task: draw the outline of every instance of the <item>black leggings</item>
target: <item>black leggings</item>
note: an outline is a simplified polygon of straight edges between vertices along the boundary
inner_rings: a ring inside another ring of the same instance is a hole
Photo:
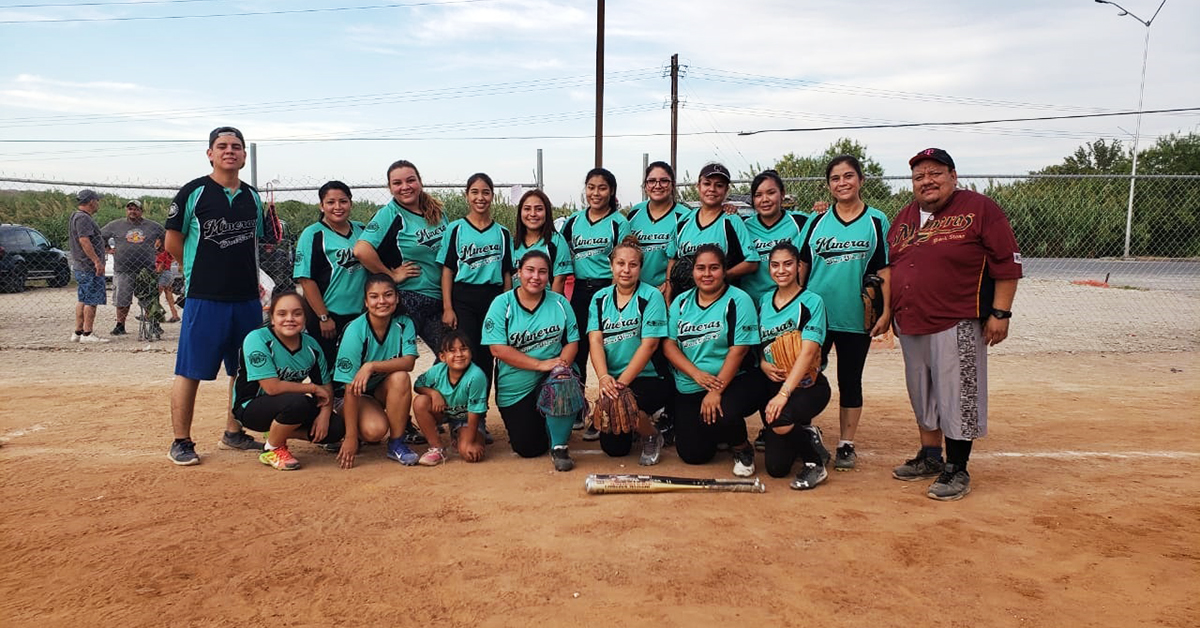
[[[545,417],[537,408],[537,399],[540,385],[516,403],[510,406],[498,408],[508,434],[510,445],[515,453],[524,458],[538,457],[549,451],[550,444]]]
[[[443,305],[441,300],[416,292],[402,289],[398,292],[400,304],[404,307],[402,312],[410,317],[414,322],[417,334],[424,342],[431,351],[436,356],[444,326],[442,321]]]
[[[298,393],[283,393],[276,395],[262,395],[252,400],[245,406],[235,411],[235,416],[244,428],[263,433],[268,432],[273,422],[293,426],[303,426],[307,430],[311,429],[319,413],[317,401],[309,395]],[[340,414],[335,413],[330,416],[328,435],[318,443],[335,443],[341,441],[345,434],[345,426]]]
[[[637,399],[638,406],[640,410],[650,416],[665,408],[671,403],[674,391],[673,384],[664,378],[658,377],[638,377],[629,386]],[[636,432],[617,434],[606,432],[601,432],[599,441],[602,449],[607,455],[614,457],[622,457],[628,455],[637,436]]]
[[[605,287],[611,285],[611,279],[603,280],[582,280],[576,276],[571,299],[571,305],[578,325],[580,339],[576,356],[574,361],[582,382],[586,384],[588,369],[589,344],[586,333],[589,307],[595,294]]]
[[[811,425],[812,420],[826,408],[831,397],[831,389],[827,379],[821,373],[814,384],[807,388],[798,388],[793,391],[777,419],[777,423],[792,423],[793,429],[786,434],[778,434],[773,429],[767,428],[764,433],[766,448],[764,456],[767,473],[773,477],[779,478],[789,474],[798,456],[802,461],[823,464],[813,444],[814,434],[807,426]],[[775,384],[775,392],[778,393],[779,384]]]
[[[839,405],[844,408],[861,408],[863,404],[862,383],[862,374],[871,344],[870,334],[828,330],[822,349],[822,362],[827,364],[829,352],[836,346],[838,360],[837,365],[837,379],[839,390]]]
[[[483,285],[454,282],[450,299],[457,319],[457,326],[468,338],[472,355],[472,362],[481,368],[487,377],[487,385],[490,392],[495,361],[489,349],[482,346],[481,342],[483,322],[491,303],[502,291],[502,286],[487,284]]]
[[[318,343],[325,357],[327,365],[332,373],[336,361],[338,344],[345,328],[350,322],[357,318],[360,314],[343,315],[329,312],[329,317],[335,324],[335,337],[331,339],[324,338],[321,332],[319,318],[311,310],[307,310],[306,317],[306,330]],[[342,385],[334,385],[340,389]]]
[[[687,393],[677,393],[675,398],[674,429],[676,437],[675,446],[680,459],[689,464],[704,464],[712,460],[717,450],[717,444],[723,442],[735,447],[748,442],[745,417],[757,412],[763,392],[762,382],[744,372],[735,377],[721,395],[721,415],[713,424],[705,423],[700,411],[702,402],[707,392]]]

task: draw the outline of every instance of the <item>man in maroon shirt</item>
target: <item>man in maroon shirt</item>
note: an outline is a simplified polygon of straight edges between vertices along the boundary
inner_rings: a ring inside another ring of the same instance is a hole
[[[1022,268],[1014,233],[1003,210],[991,199],[972,190],[958,189],[954,160],[941,148],[924,149],[910,160],[915,200],[903,208],[892,223],[887,237],[891,255],[891,300],[894,326],[904,355],[907,388],[920,432],[921,448],[916,457],[893,469],[894,478],[906,481],[937,477],[926,495],[944,501],[960,499],[971,491],[967,465],[973,440],[987,435],[987,346],[1000,343],[1007,337],[1012,303]],[[945,442],[946,462],[942,461],[942,438]]]

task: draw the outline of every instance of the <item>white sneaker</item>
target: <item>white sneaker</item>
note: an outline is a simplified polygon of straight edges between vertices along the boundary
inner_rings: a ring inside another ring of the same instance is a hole
[[[109,339],[100,337],[93,333],[94,334],[85,335],[81,336],[79,340],[80,343],[107,343],[110,341]]]
[[[78,333],[73,332],[70,337],[69,342],[76,342],[74,343],[80,342],[82,335]]]
[[[736,450],[733,453],[735,461],[733,468],[733,475],[740,477],[749,477],[755,474],[755,470],[754,455],[755,451],[752,446],[740,451]]]

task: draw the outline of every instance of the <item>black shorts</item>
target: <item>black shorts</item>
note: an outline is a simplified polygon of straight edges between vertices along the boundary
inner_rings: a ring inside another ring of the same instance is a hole
[[[243,427],[250,430],[264,433],[268,432],[274,421],[284,425],[303,426],[307,435],[319,413],[319,409],[316,399],[308,395],[299,393],[283,393],[278,395],[262,395],[252,400],[244,406],[234,411],[235,417]],[[341,441],[345,434],[345,428],[342,416],[338,413],[334,413],[330,417],[328,435],[318,443],[335,443]]]

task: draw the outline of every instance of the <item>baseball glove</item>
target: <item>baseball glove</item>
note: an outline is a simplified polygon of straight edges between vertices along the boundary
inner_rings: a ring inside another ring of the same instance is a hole
[[[587,404],[581,382],[572,369],[568,367],[556,366],[550,373],[540,389],[537,400],[537,407],[545,416],[571,416],[585,410]]]
[[[693,265],[693,259],[690,257],[680,257],[676,259],[672,269],[670,278],[675,295],[679,294],[694,287],[694,278],[692,273]]]
[[[621,382],[615,382],[618,389],[618,395],[615,400],[602,394],[593,407],[591,416],[592,426],[599,431],[608,433],[619,434],[629,433],[634,431],[642,415],[635,395],[631,389]]]
[[[798,359],[800,359],[803,339],[800,330],[793,330],[780,335],[768,346],[768,351],[772,360],[775,365],[786,372],[790,372]],[[816,352],[812,362],[803,375],[798,387],[806,388],[814,384],[820,367],[820,352]]]
[[[878,275],[869,274],[864,277],[861,293],[864,315],[864,331],[870,332],[883,312],[883,281]]]

